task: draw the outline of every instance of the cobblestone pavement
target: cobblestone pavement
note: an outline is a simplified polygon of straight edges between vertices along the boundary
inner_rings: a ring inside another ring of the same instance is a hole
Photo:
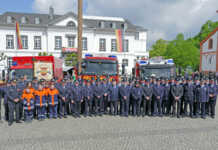
[[[102,116],[104,117],[92,117],[76,119],[71,117],[66,119],[48,120],[41,122],[35,120],[29,124],[24,123],[20,124],[13,124],[10,128],[7,123],[0,124],[0,150],[58,150],[62,149],[69,150],[75,149],[76,150],[82,150],[86,149],[93,150],[112,150],[121,149],[128,150],[149,149],[153,150],[157,149],[176,150],[193,150],[218,149],[218,117],[215,119],[207,118],[206,120],[185,118],[179,119],[167,117],[159,118],[157,117],[153,118],[147,117],[143,118],[131,117],[126,118],[120,117]]]

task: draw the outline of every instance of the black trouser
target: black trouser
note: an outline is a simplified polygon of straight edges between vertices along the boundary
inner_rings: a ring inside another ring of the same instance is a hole
[[[108,111],[108,96],[103,96],[103,102],[104,112],[107,113]]]
[[[148,99],[144,99],[143,102],[143,115],[142,113],[143,116],[147,114],[147,115],[151,115],[151,99],[147,100]]]
[[[118,102],[119,101],[110,101],[110,114],[115,115],[117,115],[117,111],[118,105],[117,106]]]
[[[121,115],[127,115],[128,117],[129,111],[129,100],[127,99],[121,99],[121,107],[120,105],[121,111]]]
[[[59,101],[59,115],[62,116],[66,116],[67,115],[67,111],[68,101],[67,100],[63,101],[61,98]]]
[[[81,111],[81,101],[74,101],[74,103],[71,103],[71,111],[73,115],[80,115]]]
[[[181,98],[180,111],[180,115],[184,114],[185,113],[184,109],[185,105],[184,107],[185,104],[184,97]]]
[[[23,116],[24,112],[23,107],[23,103],[21,103],[19,104],[20,108],[20,119],[22,119],[22,118],[24,115]]]
[[[158,115],[156,114],[161,115],[162,115],[162,111],[161,107],[162,101],[161,99],[154,99],[154,110],[153,115]],[[158,113],[157,111],[158,109]]]
[[[137,114],[139,116],[141,112],[140,113],[141,104],[141,100],[134,100],[133,103],[133,115],[135,116]]]
[[[20,119],[20,102],[16,103],[10,101],[8,102],[9,106],[9,122],[13,122],[14,120],[14,111],[16,114],[16,121],[19,121]]]
[[[175,117],[176,113],[176,106],[177,108],[177,116],[180,116],[180,112],[181,108],[180,107],[181,103],[180,99],[178,100],[174,100],[173,103],[173,114]]]
[[[201,116],[204,117],[206,116],[205,111],[206,102],[202,102],[200,103],[201,107]]]
[[[5,120],[8,121],[9,119],[9,109],[8,102],[4,104],[5,114]]]
[[[93,103],[91,99],[89,101],[86,97],[85,100],[85,109],[84,114],[86,115],[90,115],[92,112],[92,103]]]
[[[200,113],[200,103],[201,102],[198,101],[194,102],[194,107],[193,105],[194,109],[194,115],[198,117]]]
[[[189,112],[190,110],[189,114],[191,118],[193,115],[193,101],[191,100],[186,100],[185,102],[184,111],[185,115],[189,115],[188,114],[187,108],[189,104]]]
[[[162,101],[162,110],[163,114],[167,114],[168,112],[168,102],[169,104],[168,99],[167,101],[166,99]]]
[[[95,97],[94,100],[94,106],[95,106],[94,110],[95,114],[102,114],[104,110],[103,102],[102,97],[99,98]]]
[[[215,115],[216,99],[216,97],[214,98],[210,98],[209,101],[209,105],[211,116],[214,117]]]

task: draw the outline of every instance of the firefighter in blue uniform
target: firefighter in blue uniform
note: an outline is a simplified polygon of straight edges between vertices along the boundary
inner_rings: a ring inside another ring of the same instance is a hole
[[[170,101],[169,103],[170,95],[170,93],[171,87],[169,83],[169,79],[165,79],[165,81],[163,85],[164,89],[164,93],[162,103],[162,110],[163,114],[168,116],[169,114],[168,107],[170,104],[169,105]]]
[[[69,105],[68,101],[69,99],[68,100],[69,94],[70,92],[68,88],[67,89],[66,81],[67,80],[63,79],[61,84],[58,86],[59,94],[59,118],[63,118],[61,117],[67,118],[67,108]]]
[[[140,113],[141,104],[143,93],[143,91],[140,85],[139,81],[135,81],[135,86],[132,88],[131,93],[133,100],[133,116],[136,116],[136,113],[139,118],[141,111]]]
[[[189,112],[190,110],[189,115],[192,119],[193,115],[193,107],[194,99],[195,87],[192,82],[192,78],[190,76],[187,80],[187,82],[184,86],[184,102],[185,100],[184,110],[185,116],[188,116],[188,113],[187,108],[189,104]]]
[[[180,118],[180,113],[181,107],[180,109],[181,103],[181,98],[183,94],[183,88],[180,84],[180,82],[179,84],[180,80],[181,79],[177,78],[175,84],[174,86],[173,84],[171,91],[173,98],[173,117],[176,116],[176,105],[177,107],[177,118]]]
[[[2,87],[2,89],[4,100],[4,107],[5,111],[4,116],[5,114],[5,120],[8,121],[9,119],[9,112],[8,99],[7,92],[9,89],[11,85],[11,81],[10,80],[6,82],[8,83],[6,85]]]
[[[209,86],[209,105],[210,115],[214,120],[215,116],[215,110],[217,95],[217,85],[215,83],[214,79],[210,79],[210,82],[208,88]]]
[[[94,87],[94,99],[95,115],[100,115],[101,117],[104,109],[103,103],[103,99],[102,99],[104,94],[103,91],[102,85],[100,81],[100,79],[97,79],[96,85]]]
[[[109,94],[110,110],[110,114],[113,115],[117,115],[118,111],[118,107],[119,95],[119,88],[117,84],[115,79],[113,79],[112,82],[112,84],[109,89]]]
[[[122,84],[119,88],[119,93],[120,97],[121,105],[122,108],[120,108],[121,110],[121,116],[123,116],[128,117],[129,113],[129,106],[130,96],[131,88],[128,84],[128,82],[126,78],[125,77],[122,81]]]
[[[141,88],[143,88],[144,97],[143,95],[143,114],[142,112],[143,117],[146,115],[151,116],[151,103],[153,92],[153,88],[150,83],[150,79],[146,78],[145,81],[145,85]]]
[[[209,90],[207,86],[205,84],[205,80],[203,79],[201,79],[200,86],[197,87],[197,97],[200,103],[201,113],[201,117],[204,119],[206,119],[205,106],[207,101],[208,103],[209,99]]]
[[[197,98],[197,88],[200,84],[199,79],[198,77],[195,77],[193,87],[194,85],[194,98],[193,109],[193,113],[194,117],[198,117],[199,116],[200,104],[198,99]]]
[[[86,86],[84,90],[84,96],[85,108],[84,115],[85,117],[89,115],[90,117],[92,116],[92,112],[93,98],[94,94],[93,89],[91,85],[91,81],[89,79],[86,83]]]
[[[16,123],[21,123],[20,118],[20,97],[21,99],[18,88],[16,84],[16,80],[14,80],[13,79],[12,84],[8,90],[7,93],[8,100],[9,110],[9,120],[8,124],[10,127],[13,123],[14,119],[14,111],[16,114]]]
[[[79,86],[79,81],[75,81],[75,86],[71,89],[70,93],[71,103],[71,107],[72,117],[73,115],[76,119],[77,117],[80,118],[81,108],[81,104],[83,101],[82,89],[80,85]]]
[[[108,112],[108,100],[109,88],[109,84],[108,84],[106,79],[103,79],[102,87],[103,91],[103,99],[104,113],[107,114]]]
[[[161,117],[162,117],[163,113],[162,115],[162,110],[161,105],[162,107],[162,101],[164,93],[164,88],[161,84],[160,79],[155,80],[158,82],[154,85],[153,86],[154,103],[154,109],[153,116],[157,116],[157,115]],[[157,114],[157,110],[158,108],[158,112]]]

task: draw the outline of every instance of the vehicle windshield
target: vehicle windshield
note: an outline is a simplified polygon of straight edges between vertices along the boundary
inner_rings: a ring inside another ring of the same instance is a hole
[[[175,76],[176,74],[176,69],[173,65],[172,67],[168,67],[156,68],[149,68],[143,67],[139,70],[141,70],[140,74],[142,75],[140,76],[147,77],[153,76],[158,77],[168,77],[168,78],[172,76]]]
[[[117,62],[113,61],[115,62],[98,62],[90,61],[86,61],[86,65],[84,69],[83,67],[82,73],[85,74],[90,74],[90,75],[94,74],[92,75],[97,74],[101,75],[104,74],[113,75],[117,74]]]
[[[30,81],[33,79],[33,70],[31,69],[14,69],[16,70],[12,70],[11,75],[11,79],[17,78],[15,79],[17,79],[21,77],[22,76],[26,75],[27,76],[27,80]]]

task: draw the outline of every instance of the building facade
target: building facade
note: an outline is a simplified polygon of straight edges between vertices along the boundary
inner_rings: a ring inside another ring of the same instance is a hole
[[[200,72],[218,72],[218,28],[209,34],[209,36],[200,43]]]
[[[0,16],[0,51],[9,57],[16,56],[37,56],[41,53],[45,52],[52,55],[56,57],[62,57],[63,51],[77,51],[77,15],[71,12],[67,13],[63,15],[58,15],[54,14],[54,9],[50,8],[48,14],[36,14],[22,13],[6,12]],[[85,16],[83,18],[83,58],[87,53],[96,56],[102,56],[117,55],[120,65],[125,64],[127,73],[131,73],[134,66],[134,61],[138,58],[144,57],[148,57],[148,53],[146,47],[147,43],[147,30],[141,27],[137,26],[126,20],[122,18],[116,17]],[[120,28],[124,33],[123,52],[117,52],[117,48],[115,30]],[[16,33],[15,22],[19,22],[20,28],[20,32],[23,49],[17,49],[17,40]]]

